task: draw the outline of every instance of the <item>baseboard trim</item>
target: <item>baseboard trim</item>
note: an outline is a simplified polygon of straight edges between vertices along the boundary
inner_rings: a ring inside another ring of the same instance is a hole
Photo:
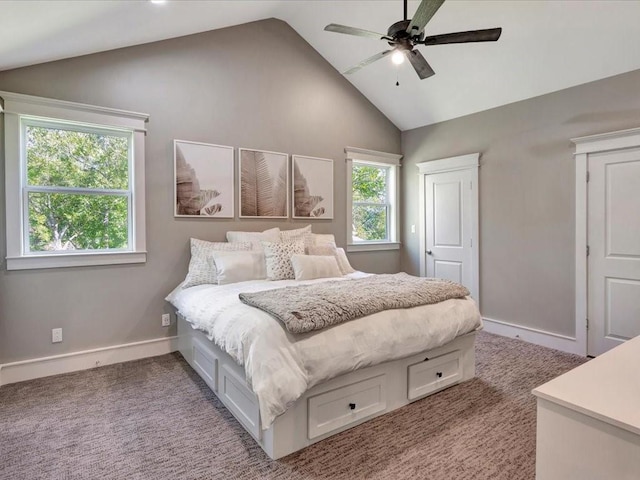
[[[32,359],[4,364],[0,364],[0,386],[32,379],[65,373],[150,357],[171,353],[178,350],[177,336],[173,336],[82,351],[47,357]]]
[[[507,337],[518,338],[530,343],[574,354],[584,355],[579,346],[576,338],[563,335],[547,331],[514,324],[498,320],[483,317],[484,329],[486,332]]]

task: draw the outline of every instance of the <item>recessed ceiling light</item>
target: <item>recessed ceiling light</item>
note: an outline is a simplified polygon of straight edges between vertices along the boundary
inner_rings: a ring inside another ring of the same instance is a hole
[[[151,3],[156,4],[162,4],[166,3],[167,0],[150,0]]]

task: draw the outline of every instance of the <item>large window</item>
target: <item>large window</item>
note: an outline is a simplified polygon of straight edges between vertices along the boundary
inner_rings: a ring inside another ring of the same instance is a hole
[[[397,172],[400,156],[396,155],[351,148],[347,148],[349,181],[348,186],[348,230],[351,234],[347,247],[349,251],[366,250],[396,249],[400,246],[397,235],[398,223]]]
[[[145,115],[0,92],[4,100],[5,118],[5,159],[7,167],[7,269],[40,268],[121,263],[145,262],[144,239],[144,129]]]

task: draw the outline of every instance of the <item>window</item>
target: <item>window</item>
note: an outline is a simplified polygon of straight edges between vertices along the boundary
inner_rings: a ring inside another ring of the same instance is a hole
[[[397,172],[400,156],[398,155],[370,151],[348,147],[346,150],[348,166],[348,232],[352,232],[347,245],[348,251],[369,250],[398,249],[399,243],[397,235],[398,229],[398,205]]]
[[[1,92],[4,101],[7,210],[7,269],[20,269],[144,262],[146,258],[144,226],[144,128],[145,115]]]

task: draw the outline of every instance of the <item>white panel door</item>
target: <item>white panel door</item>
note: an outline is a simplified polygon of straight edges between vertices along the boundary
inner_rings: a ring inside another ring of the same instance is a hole
[[[473,183],[476,175],[476,170],[467,169],[449,172],[425,175],[425,196],[426,276],[447,279],[463,284],[469,289],[476,301],[479,293],[475,291],[472,250],[475,215],[477,215],[477,196],[476,187]]]
[[[588,165],[590,178],[588,186],[588,243],[589,247],[588,268],[588,355],[598,355],[635,336],[640,335],[640,149],[589,155]]]

